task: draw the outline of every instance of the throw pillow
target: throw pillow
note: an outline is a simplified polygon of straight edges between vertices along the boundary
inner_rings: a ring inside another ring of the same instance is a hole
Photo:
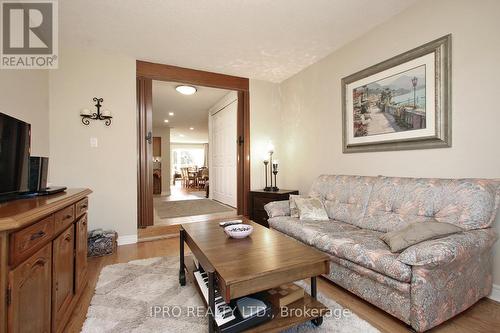
[[[463,231],[463,229],[455,225],[447,223],[435,221],[428,222],[418,222],[412,223],[401,229],[386,233],[380,237],[390,248],[392,252],[398,252],[418,243],[428,240],[444,237],[445,236]]]
[[[315,198],[302,198],[298,197],[300,198],[295,198],[295,203],[299,212],[299,216],[300,220],[310,220],[325,221],[329,220],[328,216],[323,204],[319,199]]]
[[[303,196],[297,195],[290,195],[289,198],[290,216],[292,217],[299,218],[299,212],[296,204],[295,201],[296,198],[304,198]]]

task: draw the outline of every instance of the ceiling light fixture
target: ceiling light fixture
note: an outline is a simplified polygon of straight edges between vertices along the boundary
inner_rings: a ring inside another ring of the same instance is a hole
[[[196,87],[187,85],[180,85],[175,88],[177,92],[178,92],[184,95],[193,95],[195,92],[196,94],[197,89]]]
[[[169,123],[169,120],[167,119],[164,120],[165,123]]]
[[[194,127],[191,127],[188,129],[193,130],[194,130]]]
[[[182,134],[179,134],[179,137],[184,137],[186,135]]]
[[[174,112],[169,112],[168,115],[170,116],[174,116]]]

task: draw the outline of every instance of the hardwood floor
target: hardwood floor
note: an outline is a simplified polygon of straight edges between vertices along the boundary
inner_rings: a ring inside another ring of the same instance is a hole
[[[237,212],[236,209],[231,208],[231,210],[224,212],[190,216],[170,218],[160,218],[158,215],[156,210],[158,205],[163,201],[197,200],[206,199],[205,194],[205,190],[199,190],[201,189],[183,187],[180,182],[176,182],[176,186],[171,186],[171,194],[167,196],[154,196],[153,200],[154,214],[154,226],[178,225],[184,223],[197,222],[209,219],[222,218],[236,216]]]
[[[178,238],[170,238],[128,245],[119,246],[117,252],[111,256],[95,258],[89,258],[88,267],[88,284],[74,310],[67,326],[65,332],[80,332],[82,325],[85,320],[87,309],[90,303],[99,274],[102,268],[107,265],[126,262],[137,259],[142,259],[160,256],[177,256],[179,252]],[[411,332],[410,327],[359,298],[324,279],[318,279],[318,290],[367,321],[382,332],[398,333],[403,332]],[[500,303],[485,298],[463,313],[428,332],[451,333],[498,332],[500,325]]]
[[[170,186],[170,195],[166,196],[166,195],[161,196],[159,195],[154,195],[154,197],[164,197],[166,201],[188,200],[193,199],[200,199],[205,198],[206,193],[204,189],[200,189],[192,187],[186,187],[182,186],[181,182],[177,181],[175,185]]]

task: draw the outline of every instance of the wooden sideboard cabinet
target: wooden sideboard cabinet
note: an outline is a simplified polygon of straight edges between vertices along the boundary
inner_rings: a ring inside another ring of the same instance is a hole
[[[92,192],[87,189],[70,189],[63,193],[53,195],[0,203],[0,333],[12,332],[19,333],[35,333],[63,332],[66,324],[86,284],[87,262],[87,225],[88,195]]]
[[[249,215],[251,220],[264,226],[269,227],[268,221],[268,216],[264,208],[267,203],[274,201],[288,200],[290,194],[299,194],[298,190],[281,190],[274,192],[267,191],[261,190],[251,190],[249,198]]]

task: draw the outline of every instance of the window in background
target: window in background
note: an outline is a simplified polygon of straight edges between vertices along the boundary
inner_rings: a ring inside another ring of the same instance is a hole
[[[173,166],[173,172],[180,173],[181,168],[186,167],[203,167],[205,158],[204,153],[204,148],[177,148],[173,150],[172,162]]]

